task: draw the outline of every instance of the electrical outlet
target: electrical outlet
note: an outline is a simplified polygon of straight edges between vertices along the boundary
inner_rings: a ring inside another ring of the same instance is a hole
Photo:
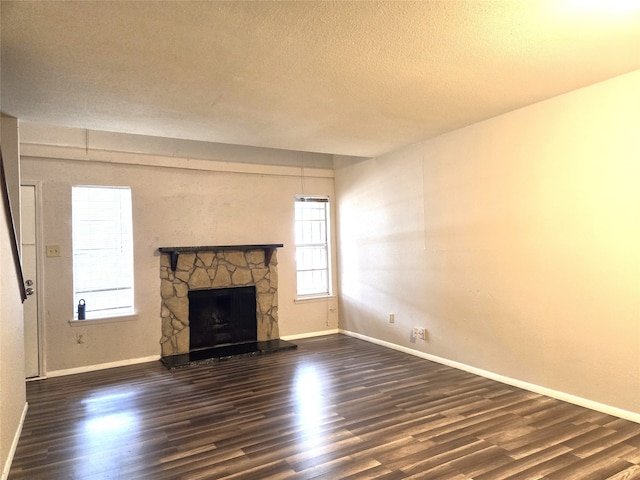
[[[395,315],[394,313],[390,313],[389,316],[389,323],[395,323]]]
[[[421,339],[425,339],[425,329],[423,328],[418,328],[418,337]]]
[[[58,245],[47,245],[46,248],[46,256],[49,257],[60,257],[60,246]]]
[[[413,330],[413,337],[415,338],[419,338],[419,330],[421,330],[417,327],[414,327]]]

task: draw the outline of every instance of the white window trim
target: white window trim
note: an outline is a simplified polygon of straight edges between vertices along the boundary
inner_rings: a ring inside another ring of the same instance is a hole
[[[113,312],[101,311],[97,315],[78,320],[78,311],[76,309],[70,322],[78,322],[78,324],[86,324],[90,322],[94,324],[107,323],[137,319],[137,313],[135,309],[135,267],[134,258],[132,258],[131,268],[132,280],[132,303],[131,308],[117,313]],[[110,189],[128,189],[131,203],[132,201],[132,194],[130,186],[87,185],[74,185],[72,189],[79,188],[83,188],[88,189],[92,188],[105,190]],[[74,231],[73,254],[73,286],[74,308],[77,308],[76,301],[77,301],[75,268],[76,268],[75,232]],[[131,225],[131,243],[132,255],[135,248],[133,244],[133,225]],[[131,204],[131,209],[130,213],[131,217],[130,221],[133,222],[133,209]],[[76,228],[75,223],[75,219],[72,220],[73,228]],[[75,207],[72,198],[72,209]]]
[[[298,304],[299,303],[309,303],[325,301],[335,299],[337,299],[337,295],[331,293],[328,294],[314,294],[316,295],[311,294],[307,296],[298,296],[294,299],[294,303]]]
[[[104,317],[89,319],[79,320],[75,318],[69,320],[69,324],[73,327],[77,327],[89,325],[96,325],[132,321],[138,321],[138,313],[119,316]]]
[[[312,201],[315,199],[322,200],[328,204],[325,221],[326,223],[326,228],[327,264],[327,284],[328,292],[324,293],[298,294],[297,291],[298,287],[296,278],[296,296],[294,300],[295,303],[305,303],[330,299],[336,297],[333,287],[333,274],[332,251],[331,206],[331,198],[327,195],[303,195],[295,195],[294,204],[301,198],[309,199]],[[298,269],[296,265],[296,277]],[[297,250],[297,243],[295,247]]]

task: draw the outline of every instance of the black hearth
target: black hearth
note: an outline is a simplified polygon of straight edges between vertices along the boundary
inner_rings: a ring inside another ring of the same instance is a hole
[[[202,365],[210,364],[234,358],[268,354],[283,351],[296,349],[297,345],[281,339],[273,339],[273,340],[249,342],[244,343],[232,344],[216,347],[197,350],[188,353],[165,356],[160,359],[167,369],[174,369]]]

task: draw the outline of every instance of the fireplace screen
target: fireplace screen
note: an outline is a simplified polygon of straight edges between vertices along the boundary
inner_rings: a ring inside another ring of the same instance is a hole
[[[257,341],[256,299],[256,290],[255,286],[225,288],[188,291],[189,306],[190,350],[209,348],[221,345]]]

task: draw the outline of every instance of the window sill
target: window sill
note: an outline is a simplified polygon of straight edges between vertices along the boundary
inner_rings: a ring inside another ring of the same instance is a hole
[[[300,297],[296,297],[294,300],[294,303],[307,303],[325,301],[335,299],[337,298],[336,295],[330,294],[323,295],[312,295]]]
[[[129,321],[134,321],[138,319],[138,315],[134,313],[135,314],[123,315],[124,316],[105,317],[90,319],[81,320],[73,319],[68,322],[73,327],[92,325],[106,324],[113,323]]]

